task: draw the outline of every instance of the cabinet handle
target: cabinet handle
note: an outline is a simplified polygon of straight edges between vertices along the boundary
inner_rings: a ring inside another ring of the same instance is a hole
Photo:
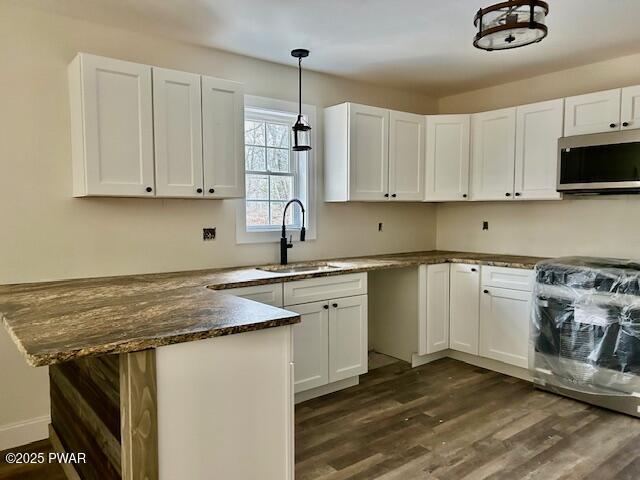
[[[324,305],[323,306],[324,309],[328,309],[330,307],[326,304]]]
[[[467,198],[468,195],[467,194],[463,194],[462,196],[463,198]]]
[[[208,192],[211,194],[213,194],[215,191],[215,189],[213,188],[209,188]]]
[[[490,293],[489,290],[485,290],[487,289],[483,290],[483,293],[488,294]]]
[[[478,270],[475,268],[471,268],[471,272],[475,272]]]
[[[388,198],[389,196],[389,194],[387,193],[383,195]]]
[[[628,127],[630,124],[630,122],[623,122],[622,125],[624,127]]]
[[[196,193],[202,193],[203,191],[203,189],[202,188],[198,188],[196,191],[198,192]]]
[[[521,196],[521,193],[517,192],[515,194],[516,198],[517,197]]]
[[[331,305],[335,308],[337,308],[338,307],[338,303],[334,303]]]
[[[616,124],[615,123],[611,123],[609,126],[611,127],[609,128],[615,128],[616,126]]]
[[[150,192],[149,193],[153,191],[152,187],[146,187],[146,192]]]
[[[391,195],[393,198],[397,197],[397,196],[395,193]]]
[[[507,197],[510,197],[511,195],[511,193],[505,193],[506,198]]]

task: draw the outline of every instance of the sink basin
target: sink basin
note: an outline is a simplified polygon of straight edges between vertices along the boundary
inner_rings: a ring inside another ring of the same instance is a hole
[[[319,272],[335,270],[341,268],[340,266],[327,263],[317,263],[312,265],[307,264],[303,265],[278,265],[258,267],[258,270],[279,273],[300,273]]]

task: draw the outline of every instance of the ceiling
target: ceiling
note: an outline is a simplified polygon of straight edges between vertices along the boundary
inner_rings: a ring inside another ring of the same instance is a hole
[[[477,9],[498,1],[490,0],[21,0],[33,6],[72,17],[209,46],[279,63],[295,64],[288,51],[301,47],[311,49],[311,57],[304,62],[305,68],[369,82],[405,88],[439,96],[497,84],[571,67],[640,52],[640,0],[550,0],[549,35],[542,43],[508,51],[484,52],[472,47],[474,33],[473,17]]]

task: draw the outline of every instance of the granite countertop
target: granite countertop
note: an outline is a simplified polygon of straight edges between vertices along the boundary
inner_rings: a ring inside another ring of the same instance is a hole
[[[270,272],[251,267],[216,269],[169,273],[112,277],[0,286],[0,315],[11,337],[30,365],[39,366],[54,364],[86,356],[123,353],[190,341],[293,324],[300,321],[298,314],[227,294],[218,290],[244,286],[259,285],[317,277],[438,263],[469,263],[520,268],[532,268],[543,258],[461,252],[428,251],[325,260],[338,268],[329,271],[296,273]],[[294,265],[315,265],[321,261],[309,261]]]

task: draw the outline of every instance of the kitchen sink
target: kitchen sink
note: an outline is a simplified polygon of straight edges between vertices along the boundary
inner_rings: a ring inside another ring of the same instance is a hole
[[[258,267],[258,270],[277,273],[302,273],[317,272],[332,271],[341,268],[339,265],[334,265],[327,263],[317,263],[312,265],[307,264],[301,265],[275,265],[260,267]]]

